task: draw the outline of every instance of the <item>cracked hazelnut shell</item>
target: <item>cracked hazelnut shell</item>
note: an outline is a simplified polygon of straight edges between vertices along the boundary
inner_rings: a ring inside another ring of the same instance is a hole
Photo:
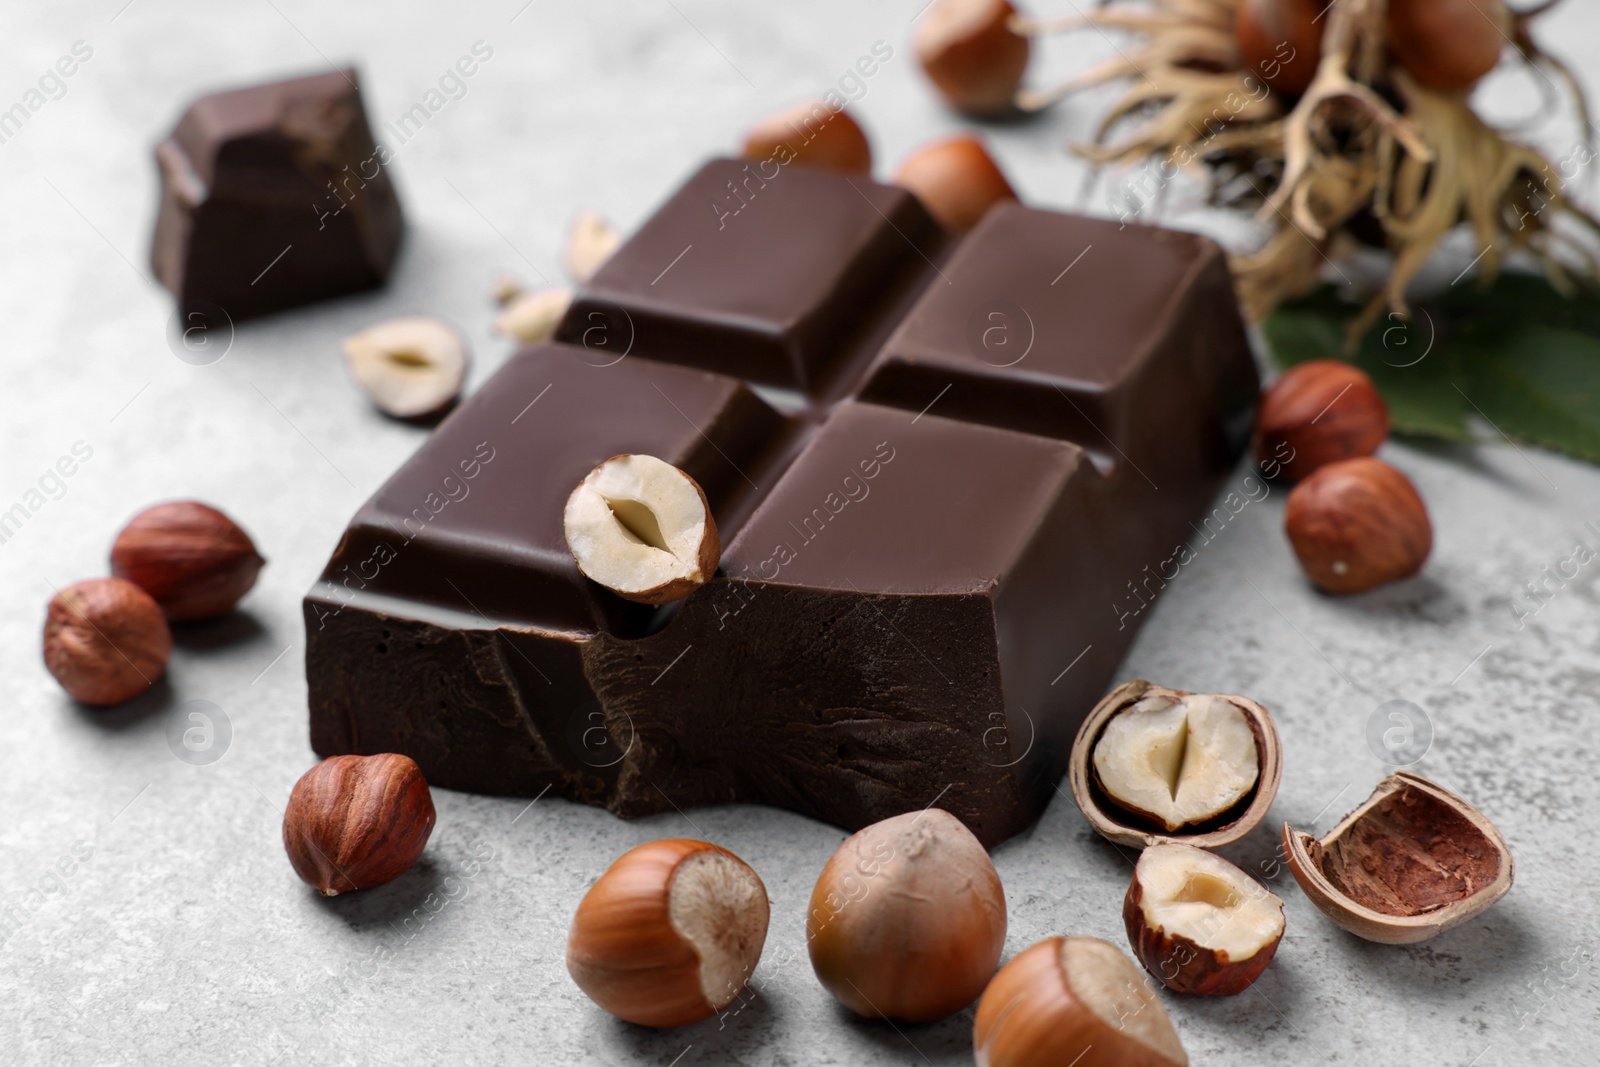
[[[1168,689],[1141,679],[1124,683],[1101,700],[1085,720],[1074,741],[1069,763],[1069,779],[1073,798],[1092,827],[1112,842],[1140,849],[1161,841],[1172,841],[1206,849],[1216,849],[1245,837],[1265,816],[1278,790],[1282,771],[1282,744],[1271,715],[1265,707],[1247,698],[1230,695],[1222,697],[1242,711],[1254,739],[1259,765],[1255,782],[1237,803],[1215,818],[1174,829],[1130,811],[1112,798],[1099,778],[1094,765],[1094,752],[1112,720],[1149,697],[1176,701],[1195,694]]]
[[[1364,939],[1385,944],[1419,943],[1476,916],[1505,895],[1513,882],[1513,861],[1508,844],[1491,821],[1463,798],[1422,776],[1402,771],[1382,780],[1369,798],[1320,839],[1283,824],[1283,846],[1288,866],[1308,898],[1337,925]]]
[[[195,501],[173,501],[152,506],[136,515],[117,536],[111,551],[112,573],[144,589],[159,605],[170,621],[199,621],[225,615],[252,588],[264,563],[250,537],[229,517],[217,509]]]

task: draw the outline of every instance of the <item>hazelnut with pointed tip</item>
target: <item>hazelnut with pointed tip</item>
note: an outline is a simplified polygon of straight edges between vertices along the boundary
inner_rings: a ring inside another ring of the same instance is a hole
[[[368,756],[348,755],[328,757],[301,777],[292,790],[282,826],[283,843],[293,868],[302,880],[325,896],[371,888],[392,881],[411,867],[422,854],[437,818],[429,787],[416,763],[405,755],[386,753]]]
[[[1029,39],[1016,31],[1011,22],[1017,11],[1008,0],[934,0],[917,21],[913,42],[921,67],[947,102],[958,111],[977,117],[998,117],[1015,111],[1014,98],[1028,63],[1031,47]]]
[[[925,145],[914,151],[902,161],[892,180],[913,193],[942,226],[956,232],[965,232],[975,226],[996,202],[1017,199],[1017,195],[978,136],[960,135]]]
[[[741,151],[742,158],[752,162],[770,161],[779,166],[795,163],[829,169],[849,174],[870,175],[872,164],[871,147],[864,130],[847,110],[836,110],[824,101],[816,100],[795,105],[761,119],[747,131]]]
[[[173,501],[152,506],[137,514],[118,535],[111,550],[112,574],[132,582],[150,595],[170,621],[207,620],[228,613],[253,586],[264,563],[250,537],[222,511],[195,501]]]

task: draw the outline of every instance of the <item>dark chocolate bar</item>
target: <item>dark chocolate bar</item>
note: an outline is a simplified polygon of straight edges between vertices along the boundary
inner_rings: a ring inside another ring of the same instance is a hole
[[[208,95],[194,102],[155,152],[162,192],[150,258],[157,278],[173,293],[183,314],[223,315],[234,321],[384,285],[397,255],[403,227],[400,205],[387,171],[388,150],[374,144],[354,71],[346,70]]]
[[[1105,690],[1146,612],[1128,612],[1130,587],[1147,601],[1160,591],[1149,570],[1186,539],[1244,448],[1255,402],[1256,376],[1221,250],[1202,237],[1000,204],[962,240],[940,232],[908,193],[861,179],[793,167],[748,188],[745,164],[713,160],[672,197],[575,300],[556,343],[526,348],[456,412],[358,514],[306,604],[312,743],[321,755],[399,751],[415,758],[433,785],[504,795],[560,794],[631,816],[731,801],[773,804],[853,828],[937,802],[991,845],[1025,828],[1049,801],[1079,724]],[[704,487],[725,546],[718,575],[683,602],[662,609],[629,603],[582,577],[566,548],[560,514],[567,494],[595,464],[625,451],[653,454],[688,471]]]

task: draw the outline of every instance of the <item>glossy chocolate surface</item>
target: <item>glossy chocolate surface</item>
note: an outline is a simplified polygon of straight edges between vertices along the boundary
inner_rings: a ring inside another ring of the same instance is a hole
[[[1151,568],[1187,540],[1240,453],[1254,403],[1255,373],[1220,251],[1205,239],[1001,204],[962,241],[938,232],[905,192],[794,165],[765,181],[737,216],[721,217],[707,203],[745,164],[716,160],[697,173],[612,259],[570,309],[559,343],[526,348],[451,417],[359,513],[306,605],[313,744],[319,753],[401,751],[418,760],[432,785],[530,797],[546,789],[630,816],[727,801],[772,803],[852,828],[938,801],[991,845],[1027,827],[1050,799],[1078,725],[1104,692],[1145,613],[1125,610],[1131,588],[1152,599]],[[719,574],[687,600],[662,610],[630,604],[579,576],[561,533],[561,503],[592,465],[618,452],[650,452],[689,471],[707,491],[725,546]],[[1033,341],[1021,354],[985,345],[1026,321]],[[795,388],[779,395],[745,384],[777,381]]]
[[[385,167],[390,153],[373,142],[354,70],[345,70],[213,94],[196,100],[155,152],[162,192],[150,257],[157,278],[175,295],[181,311],[238,320],[383,285],[396,258],[403,226],[399,202]]]

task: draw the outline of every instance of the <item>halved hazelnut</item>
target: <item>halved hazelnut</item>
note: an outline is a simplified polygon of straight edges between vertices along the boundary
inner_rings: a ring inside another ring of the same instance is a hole
[[[1031,48],[1029,39],[1011,25],[1017,10],[1006,0],[934,0],[916,23],[914,46],[923,69],[947,102],[959,111],[979,117],[994,117],[1014,111],[1013,99],[1027,66]]]
[[[652,1027],[681,1026],[707,1018],[730,1004],[744,988],[762,952],[770,918],[766,889],[757,874],[733,853],[703,841],[670,838],[640,846],[622,855],[588,891],[575,913],[568,940],[567,967],[574,981],[596,1004],[625,1021]]]
[[[769,160],[781,166],[792,162],[849,173],[869,175],[872,167],[871,147],[864,130],[847,111],[834,109],[824,101],[809,101],[762,118],[747,131],[741,151],[741,157],[754,163]]]
[[[577,284],[587,282],[622,244],[622,234],[594,210],[584,210],[577,216],[570,229],[564,255],[564,264],[569,275]]]
[[[1074,743],[1069,770],[1074,799],[1094,829],[1116,843],[1139,847],[1170,839],[1204,848],[1216,848],[1242,838],[1265,816],[1281,779],[1281,743],[1270,713],[1256,702],[1240,696],[1200,695],[1171,690],[1141,680],[1125,683],[1102,700],[1086,719]]]
[[[1140,856],[1124,903],[1123,916],[1132,949],[1149,973],[1168,988],[1181,993],[1212,996],[1238,994],[1256,980],[1274,956],[1285,928],[1282,901],[1236,866],[1213,854],[1185,844],[1159,843],[1148,847]]]
[[[708,580],[718,567],[721,546],[716,526],[703,490],[690,475],[655,457],[644,455],[618,455],[595,467],[570,495],[563,514],[566,540],[580,570],[590,579],[635,602],[659,605],[682,599]]]
[[[495,331],[524,343],[534,343],[546,340],[552,337],[573,296],[571,288],[557,288],[518,293],[509,299],[495,321]]]
[[[434,317],[408,316],[381,322],[348,338],[342,347],[352,376],[380,410],[398,419],[424,419],[449,410],[460,396],[470,360],[468,342],[454,327]]]
[[[1424,777],[1400,771],[1381,782],[1370,797],[1320,840],[1283,825],[1283,844],[1289,868],[1310,900],[1343,929],[1363,938],[1384,944],[1407,944],[1426,940],[1481,913],[1507,893],[1514,879],[1510,847],[1493,823],[1463,798]]]
[[[962,135],[925,145],[914,151],[902,161],[893,178],[894,183],[910,190],[944,228],[959,232],[970,230],[996,202],[1017,199],[1017,195],[979,137]]]
[[[1186,1067],[1189,1061],[1171,1021],[1149,981],[1123,952],[1100,938],[1076,936],[1048,938],[1023,951],[997,973],[980,1000],[974,1024],[974,1052],[978,1067]]]

